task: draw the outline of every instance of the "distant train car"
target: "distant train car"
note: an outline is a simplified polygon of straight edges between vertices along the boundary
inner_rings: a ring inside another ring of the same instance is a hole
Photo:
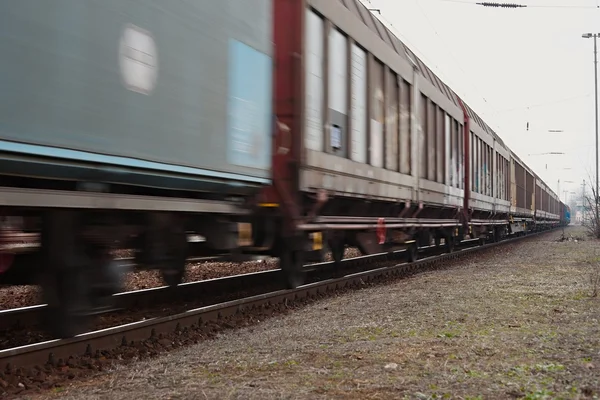
[[[563,226],[567,226],[571,223],[571,218],[570,207],[562,203],[561,204],[562,208],[561,219],[561,223]]]
[[[535,226],[536,230],[545,229],[550,226],[560,224],[561,219],[560,206],[560,200],[556,194],[536,175],[535,178],[535,186],[536,190],[534,195],[535,213]]]

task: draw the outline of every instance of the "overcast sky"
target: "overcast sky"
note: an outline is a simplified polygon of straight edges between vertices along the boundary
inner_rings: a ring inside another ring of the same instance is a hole
[[[564,201],[563,190],[580,191],[582,181],[595,173],[595,137],[593,39],[584,39],[580,36],[586,32],[600,32],[600,11],[597,0],[525,0],[519,3],[534,6],[559,6],[510,9],[490,8],[474,5],[475,0],[361,0],[370,8],[381,9],[380,19],[407,45],[445,82],[457,93],[494,129],[510,148],[556,192],[559,178],[561,197]],[[567,155],[533,155],[546,152],[563,152]],[[563,130],[563,133],[549,133],[548,130]]]

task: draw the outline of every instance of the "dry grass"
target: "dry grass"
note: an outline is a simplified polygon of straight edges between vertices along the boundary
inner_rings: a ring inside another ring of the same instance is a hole
[[[589,261],[597,258],[598,241],[558,242],[559,232],[510,246],[504,246],[479,259],[449,270],[423,274],[388,285],[373,287],[318,302],[289,315],[273,318],[253,327],[224,333],[217,338],[154,360],[139,363],[73,386],[42,397],[131,399],[143,397],[147,399],[177,398],[204,399],[364,399],[417,398],[495,399],[590,398],[600,394],[600,354],[599,299],[591,296]],[[576,234],[578,228],[568,228]]]

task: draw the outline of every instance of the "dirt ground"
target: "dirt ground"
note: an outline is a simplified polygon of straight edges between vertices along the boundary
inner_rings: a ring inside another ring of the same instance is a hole
[[[600,300],[593,296],[592,275],[600,286],[600,243],[591,239],[572,240],[585,235],[580,228],[570,227],[565,231],[570,240],[558,242],[561,232],[556,232],[492,250],[480,258],[451,269],[422,274],[389,284],[370,287],[314,303],[291,314],[270,319],[248,328],[225,332],[215,339],[147,361],[124,367],[34,398],[101,399],[321,399],[338,398],[361,399],[429,399],[592,398],[600,395]]]

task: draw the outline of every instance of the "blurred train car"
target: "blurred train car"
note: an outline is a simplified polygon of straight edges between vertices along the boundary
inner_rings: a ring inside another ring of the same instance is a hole
[[[182,282],[188,250],[187,233],[202,235],[207,253],[235,253],[248,231],[250,206],[257,192],[271,183],[272,101],[272,2],[268,0],[142,2],[127,0],[88,1],[74,0],[2,2],[0,6],[0,135],[0,201],[5,239],[16,231],[40,232],[41,247],[33,253],[19,254],[5,249],[0,268],[2,283],[41,283],[51,311],[49,320],[56,334],[67,337],[77,331],[78,317],[105,308],[110,295],[119,289],[118,272],[109,253],[114,246],[136,249],[138,263],[160,270],[168,285]]]
[[[567,205],[561,202],[560,204],[561,216],[561,226],[567,226],[570,224],[571,220],[570,207]]]

